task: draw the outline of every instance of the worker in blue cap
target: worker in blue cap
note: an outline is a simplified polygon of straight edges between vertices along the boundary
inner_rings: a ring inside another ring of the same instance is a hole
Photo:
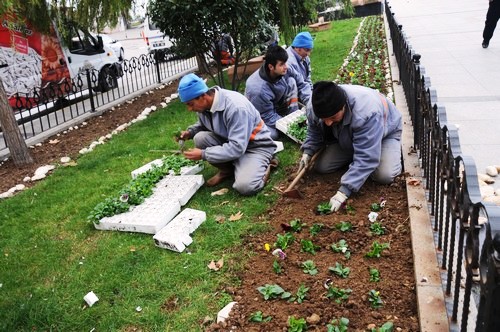
[[[242,94],[216,86],[209,88],[203,79],[192,73],[184,76],[180,81],[178,91],[181,102],[185,103],[189,111],[197,112],[198,121],[182,132],[180,138],[185,140],[194,139],[195,148],[185,151],[184,156],[191,160],[205,160],[219,169],[218,173],[206,182],[207,186],[214,186],[234,176],[233,188],[243,195],[253,195],[263,188],[269,177],[271,169],[277,165],[277,160],[273,158],[277,146],[271,138],[270,131],[261,118],[259,113],[251,103]]]
[[[304,81],[308,83],[312,90],[311,71],[311,67],[310,54],[314,46],[313,39],[309,32],[301,32],[297,34],[292,43],[287,49],[288,56],[287,66],[294,69],[294,70],[302,75]]]

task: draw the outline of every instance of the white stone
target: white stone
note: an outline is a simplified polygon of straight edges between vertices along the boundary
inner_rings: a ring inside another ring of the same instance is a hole
[[[495,194],[494,188],[490,186],[486,185],[488,186],[480,186],[481,197],[484,199],[486,197],[490,196],[494,196]]]
[[[173,99],[174,99],[178,98],[178,94],[176,93],[172,93],[174,94],[171,94],[170,98]]]
[[[487,166],[486,169],[486,174],[490,176],[494,177],[498,175],[498,171],[496,167],[494,166]]]
[[[23,182],[27,182],[31,181],[31,177],[27,176],[28,177],[23,178]]]
[[[19,184],[14,187],[16,190],[17,191],[21,191],[25,189],[26,187],[26,186],[22,184]]]
[[[483,181],[488,184],[494,183],[496,181],[488,175],[480,173],[478,175],[478,179],[481,181]]]
[[[156,111],[157,109],[158,108],[154,105],[150,107],[151,111]]]
[[[124,130],[129,126],[128,123],[124,123],[126,124],[123,124],[117,127],[115,130],[119,132]]]
[[[13,196],[13,193],[8,191],[0,194],[0,199],[3,199],[8,198]]]
[[[115,109],[115,107],[112,107],[111,110],[114,111]]]
[[[47,173],[55,168],[55,166],[51,165],[46,165],[39,167],[35,172],[33,178],[32,176],[31,181],[34,181],[39,180],[45,178]]]
[[[86,126],[88,123],[86,122],[82,122],[82,126]]]
[[[235,301],[228,303],[225,307],[218,312],[217,317],[217,323],[219,323],[223,322],[228,318],[231,311],[234,305],[238,303],[237,302],[233,302]]]
[[[137,116],[136,120],[139,121],[141,121],[147,119],[147,116],[142,114],[138,116]]]
[[[161,102],[160,104],[162,108],[164,108],[168,105],[164,102]]]
[[[17,191],[16,188],[17,187],[11,187],[7,192],[11,193],[15,193]]]
[[[61,162],[62,163],[67,163],[71,161],[71,158],[67,156],[63,157],[62,156],[60,160]]]
[[[72,126],[67,129],[70,131],[72,131],[74,128]]]
[[[36,144],[34,145],[38,147],[42,146],[42,143],[38,143]]]
[[[482,199],[486,202],[488,202],[493,203],[497,205],[500,205],[500,196],[489,196]]]
[[[496,188],[498,189],[495,189],[494,193],[496,196],[500,196],[500,188]]]
[[[106,138],[105,136],[101,136],[98,140],[101,144],[105,142]]]
[[[151,113],[152,109],[149,107],[147,107],[140,113],[144,115],[149,115]]]
[[[107,139],[111,139],[112,138],[112,134],[108,134],[105,136]]]
[[[170,103],[172,98],[171,97],[167,97],[166,96],[165,101],[167,104]]]
[[[83,148],[78,152],[81,154],[85,154],[91,151],[87,148]]]
[[[75,131],[76,130],[80,128],[78,126],[74,126]]]

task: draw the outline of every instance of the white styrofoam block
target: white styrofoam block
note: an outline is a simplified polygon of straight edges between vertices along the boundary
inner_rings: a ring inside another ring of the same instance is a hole
[[[167,249],[179,252],[184,251],[186,246],[190,245],[193,241],[189,234],[193,233],[206,219],[206,214],[204,211],[186,208],[166,226],[153,236],[154,241],[156,246]]]
[[[230,302],[222,309],[218,312],[217,317],[217,323],[219,323],[223,322],[228,318],[233,307],[238,302]]]
[[[203,184],[204,180],[202,175],[182,175],[180,176],[167,176],[160,180],[154,189],[154,193],[162,196],[166,199],[177,198],[182,206],[186,204],[189,200]]]
[[[139,175],[144,173],[152,169],[153,165],[158,167],[163,165],[163,161],[161,159],[157,159],[150,162],[131,172],[131,175],[134,180],[138,175]]]
[[[276,128],[296,142],[298,142],[298,140],[294,137],[290,135],[288,135],[288,126],[292,123],[296,121],[299,117],[305,115],[306,113],[305,108],[302,108],[284,117],[283,117],[276,122]]]
[[[156,197],[154,194],[149,197],[140,205],[135,207],[127,212],[108,217],[102,218],[99,223],[94,224],[95,228],[99,230],[111,230],[131,232],[137,232],[151,234],[155,234],[166,225],[179,213],[181,206],[178,200],[174,198],[165,201],[164,197]]]
[[[277,146],[277,147],[274,153],[275,154],[284,150],[284,147],[283,142],[279,141],[274,141],[274,142]]]
[[[163,163],[162,159],[157,159],[150,162],[131,172],[131,175],[134,180],[138,175],[139,175],[148,171],[152,169],[153,165],[160,167],[164,164]],[[197,174],[203,170],[203,165],[202,163],[190,166],[185,166],[181,167],[179,176],[180,175],[188,175]],[[169,174],[171,175],[175,175],[174,171],[170,169]]]

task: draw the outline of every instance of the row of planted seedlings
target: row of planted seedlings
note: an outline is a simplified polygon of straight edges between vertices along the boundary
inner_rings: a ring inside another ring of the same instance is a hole
[[[340,309],[345,308],[353,292],[348,286],[341,286],[348,284],[352,268],[350,264],[353,253],[349,238],[358,226],[354,226],[351,221],[340,221],[331,226],[315,222],[309,225],[298,217],[288,223],[280,225],[284,232],[276,234],[276,240],[272,245],[268,243],[264,244],[264,249],[272,253],[273,259],[269,267],[270,271],[277,276],[281,275],[285,269],[300,268],[304,274],[311,276],[310,280],[312,285],[323,288],[322,297],[326,300],[325,305],[338,305]],[[381,240],[388,231],[379,218],[379,214],[385,206],[386,202],[382,197],[379,202],[373,203],[370,207],[371,212],[367,215],[369,234],[365,237],[373,239],[369,248],[362,252],[361,248],[357,249],[356,255],[361,255],[369,261],[370,267],[360,274],[369,290],[361,296],[369,310],[375,310],[384,306],[384,297],[377,288],[377,283],[381,281],[383,272],[378,261],[383,259],[383,252],[390,249],[390,243]],[[271,284],[266,283],[256,288],[265,301],[278,300],[300,304],[311,299],[309,292],[312,286],[301,283],[297,289],[285,289],[277,283]],[[314,259],[316,255],[322,248],[316,244],[315,240],[321,235],[325,238],[336,238],[329,247],[333,264],[327,267],[327,279],[320,272]],[[309,317],[297,317],[293,315],[288,318],[288,331],[294,332],[307,331],[309,322],[317,326],[313,315]],[[349,324],[349,318],[343,316],[333,317],[326,326],[327,332],[347,331]],[[265,315],[261,310],[250,314],[249,321],[257,323],[268,322],[272,320],[272,315]],[[386,332],[393,331],[394,325],[390,320],[378,326],[374,324],[369,328],[373,332]],[[330,202],[323,202],[316,207],[316,214],[324,216],[330,214]],[[351,204],[345,204],[342,208],[343,213],[356,219],[356,210]],[[298,248],[300,252],[299,256],[308,258],[295,262],[291,261]],[[332,232],[338,233],[338,236],[332,236]]]
[[[373,88],[387,95],[392,92],[383,18],[379,16],[371,16],[363,20],[354,47],[339,72],[335,81],[340,84],[358,84]],[[300,219],[294,219],[282,227],[284,232],[276,235],[276,240],[273,245],[265,244],[265,249],[271,252],[275,258],[270,268],[274,274],[281,275],[289,257],[289,252],[293,244],[297,243],[302,254],[310,254],[312,258],[297,262],[303,273],[315,277],[319,272],[314,257],[320,246],[315,244],[315,237],[326,228],[323,223],[313,223],[309,226]],[[324,289],[323,298],[341,307],[346,305],[352,295],[352,290],[347,286],[351,272],[350,264],[352,252],[348,234],[354,230],[350,221],[341,221],[334,226],[335,230],[341,234],[341,238],[331,243],[330,249],[336,260],[328,269],[329,278],[320,282],[312,281],[313,285],[321,285]],[[366,239],[373,238],[370,247],[362,255],[367,259],[372,261],[369,268],[361,274],[369,289],[362,297],[371,309],[375,310],[384,306],[384,295],[376,288],[382,277],[382,272],[377,261],[383,258],[383,252],[390,249],[390,244],[379,239],[388,231],[378,217],[386,202],[382,199],[370,205],[369,222],[369,234]],[[299,304],[309,299],[310,285],[302,284],[296,289],[284,289],[278,284],[265,284],[256,288],[265,301],[276,299]],[[288,125],[287,135],[292,136],[300,143],[304,141],[307,133],[306,116],[302,115]],[[333,317],[326,327],[327,332],[348,331],[349,317]],[[288,320],[288,331],[307,331],[310,318],[290,316]],[[248,320],[258,323],[271,321],[272,315],[265,316],[262,311],[255,311]],[[378,326],[372,324],[368,329],[378,332],[393,331],[394,325],[390,320]],[[317,213],[323,215],[330,213],[330,204],[326,202],[316,206]],[[346,214],[355,215],[355,209],[349,204],[343,207]],[[306,238],[302,235],[299,240],[297,234],[309,233]]]
[[[340,68],[335,81],[340,84],[353,84],[366,86],[377,90],[392,99],[392,77],[390,71],[390,65],[388,59],[387,45],[385,35],[383,16],[369,16],[362,21],[354,46],[351,52],[345,60],[344,65]],[[307,132],[306,115],[298,117],[288,125],[287,135],[294,137],[297,141],[301,143],[305,140]]]

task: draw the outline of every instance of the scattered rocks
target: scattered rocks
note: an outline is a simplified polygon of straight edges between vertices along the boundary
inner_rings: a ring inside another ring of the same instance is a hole
[[[31,177],[31,181],[36,181],[45,178],[47,173],[55,168],[55,166],[51,165],[46,165],[39,167],[35,172],[33,177]]]
[[[67,163],[71,161],[71,158],[66,156],[67,157],[62,157],[60,160],[62,164]]]

